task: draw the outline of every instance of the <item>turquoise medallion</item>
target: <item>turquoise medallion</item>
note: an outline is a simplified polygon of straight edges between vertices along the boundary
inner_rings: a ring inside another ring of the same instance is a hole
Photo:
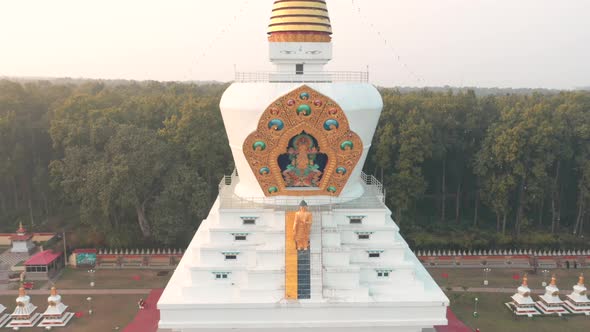
[[[261,141],[256,141],[253,145],[253,150],[256,151],[265,151],[267,146],[265,142]]]
[[[352,141],[348,141],[348,140],[342,143],[340,147],[342,148],[340,149],[344,151],[349,150],[353,150],[354,146],[354,143]]]
[[[300,105],[297,109],[297,113],[299,116],[302,112],[304,116],[310,116],[312,112],[312,110],[310,106],[306,104],[302,104],[304,105]]]
[[[274,119],[269,122],[268,127],[270,129],[272,129],[276,131],[281,131],[284,127],[285,126],[283,121],[279,119]]]
[[[338,121],[333,119],[328,119],[324,124],[324,129],[328,131],[331,131],[335,129],[339,129],[339,123]]]

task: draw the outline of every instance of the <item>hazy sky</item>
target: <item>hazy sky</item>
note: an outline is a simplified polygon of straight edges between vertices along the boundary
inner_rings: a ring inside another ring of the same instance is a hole
[[[368,65],[373,83],[388,86],[453,86],[570,88],[590,85],[590,0],[327,0],[333,25],[334,59],[329,66],[330,70],[364,70]],[[32,76],[173,80],[232,80],[235,65],[239,71],[271,70],[267,54],[266,30],[273,0],[41,0],[0,0],[0,76]]]

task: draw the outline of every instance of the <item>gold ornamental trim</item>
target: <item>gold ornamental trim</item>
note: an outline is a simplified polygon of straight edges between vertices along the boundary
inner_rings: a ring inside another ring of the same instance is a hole
[[[282,9],[274,11],[273,11],[271,19],[272,18],[284,16],[316,16],[329,18],[328,12],[324,10],[316,9]]]
[[[305,85],[281,97],[267,107],[261,117],[256,131],[249,135],[243,145],[243,152],[261,188],[267,197],[278,196],[339,196],[361,158],[363,151],[363,145],[359,136],[350,129],[349,122],[344,111],[334,100]],[[310,137],[316,141],[313,151],[304,150],[304,152],[296,151],[298,145],[290,146],[301,136]],[[309,183],[288,186],[292,180],[294,170],[302,177],[312,176],[302,170],[312,168],[311,174],[317,176]],[[322,162],[315,161],[317,155],[325,156]],[[289,163],[280,165],[279,158],[284,162],[288,156]]]
[[[319,32],[323,32],[328,34],[332,33],[331,27],[322,25],[298,24],[284,24],[286,25],[281,25],[269,26],[269,33],[282,32],[302,32],[306,31]]]
[[[276,32],[271,34],[268,38],[269,42],[318,42],[331,42],[331,36],[327,34],[323,33],[313,32]]]
[[[280,32],[318,32],[328,34],[332,34],[332,30],[327,7],[325,1],[319,0],[302,0],[298,1],[288,0],[278,0],[274,2],[271,18],[271,21],[269,25],[268,34]]]
[[[300,24],[320,24],[329,27],[330,23],[329,19],[325,18],[317,17],[311,17],[305,16],[307,17],[286,17],[272,18],[270,24],[272,26],[279,24],[285,24],[289,23]]]
[[[280,9],[291,8],[314,8],[323,9],[327,11],[327,6],[326,2],[322,1],[315,1],[311,0],[305,1],[281,1],[279,0],[274,3],[273,7],[273,11]]]

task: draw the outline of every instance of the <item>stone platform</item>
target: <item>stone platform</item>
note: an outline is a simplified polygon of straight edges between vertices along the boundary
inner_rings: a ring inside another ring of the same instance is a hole
[[[67,312],[66,314],[65,312],[61,319],[44,319],[39,323],[38,327],[64,327],[67,325],[74,315],[75,314],[71,312]]]
[[[17,320],[13,319],[4,327],[9,328],[29,328],[33,327],[41,320],[42,316],[38,313],[34,313],[28,320]]]

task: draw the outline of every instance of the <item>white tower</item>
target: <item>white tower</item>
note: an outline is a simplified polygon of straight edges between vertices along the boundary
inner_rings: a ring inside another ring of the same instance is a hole
[[[381,97],[364,72],[325,72],[322,67],[332,58],[331,29],[326,2],[322,0],[280,1],[274,3],[269,31],[270,57],[277,70],[271,73],[236,73],[236,82],[228,88],[221,101],[221,110],[237,171],[221,181],[219,196],[207,218],[201,225],[159,301],[160,328],[176,331],[367,331],[417,331],[437,325],[446,325],[447,298],[409,249],[385,204],[383,186],[374,178],[362,172],[383,105]],[[313,217],[309,250],[297,250],[293,241],[294,210],[304,198]]]

